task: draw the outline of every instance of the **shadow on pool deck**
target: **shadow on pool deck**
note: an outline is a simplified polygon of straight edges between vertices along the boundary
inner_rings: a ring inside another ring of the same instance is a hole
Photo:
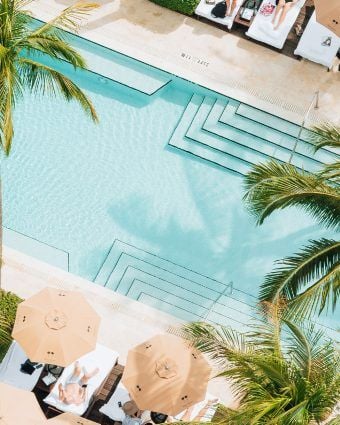
[[[169,13],[169,10],[156,5],[150,2],[150,4],[143,2],[142,6],[140,4],[134,0],[126,0],[120,2],[118,10],[114,2],[113,3],[113,12],[109,12],[96,19],[90,19],[84,28],[87,30],[92,30],[109,24],[115,21],[124,20],[136,25],[140,26],[153,33],[166,34],[170,33],[174,31],[183,24],[187,17],[178,13]],[[140,13],[140,8],[143,7],[143,13]]]

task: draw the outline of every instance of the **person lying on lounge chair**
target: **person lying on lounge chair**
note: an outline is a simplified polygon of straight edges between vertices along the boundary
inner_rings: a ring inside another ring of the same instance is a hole
[[[232,16],[234,11],[237,4],[237,0],[226,0],[227,7],[226,12],[226,16]]]
[[[90,374],[85,369],[83,374],[81,377],[82,369],[78,362],[76,362],[73,373],[70,378],[67,379],[64,388],[60,382],[58,387],[59,393],[59,400],[64,403],[69,405],[70,404],[81,405],[85,401],[86,395],[86,391],[87,385],[89,380],[99,372],[98,368],[94,369]]]
[[[276,0],[276,6],[274,16],[272,21],[273,27],[274,25],[274,30],[277,30],[281,25],[283,23],[290,8],[294,6],[298,1],[299,0]]]

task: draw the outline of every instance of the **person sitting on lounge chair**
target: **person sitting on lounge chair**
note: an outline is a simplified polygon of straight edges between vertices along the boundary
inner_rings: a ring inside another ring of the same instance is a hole
[[[122,420],[122,425],[139,425],[143,422],[141,418],[142,411],[137,407],[136,403],[132,400],[125,402],[122,407],[122,409],[126,415],[123,421]]]
[[[81,405],[85,401],[86,395],[86,391],[87,385],[89,380],[99,372],[99,368],[94,369],[91,373],[87,373],[85,369],[83,375],[81,376],[82,369],[77,361],[75,364],[74,370],[70,378],[67,379],[64,388],[60,382],[58,387],[59,393],[59,400],[66,404],[70,404]]]

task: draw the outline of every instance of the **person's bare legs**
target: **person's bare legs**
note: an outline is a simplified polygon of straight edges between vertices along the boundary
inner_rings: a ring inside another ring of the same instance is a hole
[[[99,372],[99,368],[96,368],[91,372],[84,371],[84,374],[80,381],[80,386],[82,385],[86,385],[90,379],[94,376]]]
[[[230,11],[228,15],[228,16],[232,16],[236,6],[237,2],[237,0],[230,0],[231,2]]]
[[[278,4],[275,9],[274,14],[272,21],[273,26],[274,25],[276,20],[277,19],[279,14],[282,10],[285,5],[285,0],[280,0]]]
[[[284,21],[286,17],[288,11],[293,3],[286,3],[282,9],[282,11],[278,21],[275,27],[274,26],[274,30],[277,30],[281,25]]]
[[[59,393],[59,399],[60,401],[64,401],[66,395],[65,390],[68,390],[66,389],[73,386],[76,384],[67,384],[64,390],[63,385],[60,383],[58,387]],[[74,368],[71,379],[74,377],[79,377],[81,373],[82,370],[78,361],[76,361],[74,365]]]
[[[226,15],[224,16],[230,16],[228,12],[230,7],[230,5],[233,0],[226,0]]]

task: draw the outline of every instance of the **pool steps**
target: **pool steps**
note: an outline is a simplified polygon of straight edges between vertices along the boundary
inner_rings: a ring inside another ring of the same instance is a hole
[[[254,296],[231,286],[230,282],[224,283],[208,277],[156,255],[116,239],[113,244],[96,278],[95,282],[107,287],[131,298],[142,301],[185,320],[199,320],[204,319],[217,323],[224,323],[227,319],[234,322],[238,327],[249,322],[254,314],[253,310],[256,300]],[[221,296],[221,292],[226,294]]]
[[[241,331],[249,331],[249,325],[254,317],[257,299],[254,295],[238,289],[236,285],[231,282],[222,282],[170,261],[160,256],[137,247],[131,244],[115,239],[95,279],[96,283],[116,291],[128,297],[175,316],[185,321],[191,321],[204,320],[210,323],[228,325]],[[319,316],[317,319],[318,325],[324,328],[329,336],[338,339],[336,327],[331,328],[323,323]]]
[[[309,172],[316,172],[323,163],[334,161],[338,155],[328,149],[322,149],[313,155],[313,146],[308,140],[308,131],[304,130],[303,140],[299,140],[292,156],[292,151],[296,143],[296,139],[293,135],[298,133],[299,126],[247,105],[242,104],[236,100],[193,94],[182,115],[180,120],[169,141],[168,146],[185,152],[199,159],[241,175],[246,174],[254,164],[264,162],[272,158],[282,162],[288,162],[291,158],[291,163],[299,168]],[[286,124],[289,134],[282,132]]]

